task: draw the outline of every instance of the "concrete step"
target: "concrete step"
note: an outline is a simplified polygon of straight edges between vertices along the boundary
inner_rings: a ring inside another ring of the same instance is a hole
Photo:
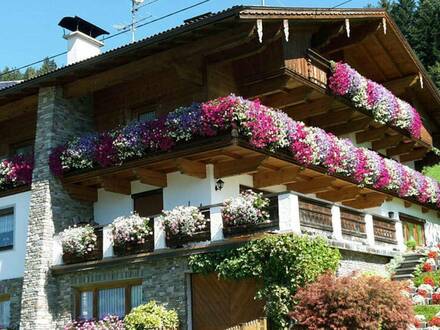
[[[425,257],[425,255],[418,253],[407,253],[409,254],[405,254],[403,257],[405,261],[414,260],[418,260],[424,257]]]
[[[399,268],[403,268],[414,267],[418,266],[421,262],[421,258],[420,260],[405,260],[400,264]]]
[[[397,268],[395,271],[396,274],[412,274],[415,270],[417,268],[413,267],[407,267],[403,268]]]
[[[414,278],[414,275],[410,274],[397,274],[393,276],[393,280],[403,281],[404,280],[408,280]]]

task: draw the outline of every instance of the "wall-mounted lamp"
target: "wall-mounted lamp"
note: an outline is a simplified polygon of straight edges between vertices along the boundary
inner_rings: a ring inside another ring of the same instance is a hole
[[[221,191],[223,189],[224,185],[224,181],[220,179],[219,178],[216,182],[215,186],[215,190],[217,191]]]
[[[388,217],[392,219],[396,218],[395,217],[395,213],[393,211],[389,211],[391,212],[388,212]]]

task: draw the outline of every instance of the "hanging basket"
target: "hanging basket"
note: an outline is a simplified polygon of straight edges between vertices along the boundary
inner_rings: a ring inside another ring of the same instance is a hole
[[[209,230],[205,230],[193,234],[192,236],[179,234],[177,235],[173,235],[169,233],[166,233],[166,243],[167,247],[174,248],[180,248],[189,243],[208,241],[210,240],[210,232]]]
[[[255,224],[243,224],[231,226],[224,223],[223,231],[224,237],[241,236],[254,233],[259,232],[267,231],[271,229],[276,229],[277,225],[277,224],[271,221],[270,222],[266,222]]]
[[[117,256],[125,256],[138,254],[142,253],[146,253],[153,252],[154,250],[154,239],[151,235],[151,237],[148,237],[144,243],[140,244],[136,242],[131,242],[119,245],[115,244],[113,247],[114,254]]]

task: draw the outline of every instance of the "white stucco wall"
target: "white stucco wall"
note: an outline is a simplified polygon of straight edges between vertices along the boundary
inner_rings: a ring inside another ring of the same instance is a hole
[[[21,277],[23,277],[24,271],[25,255],[26,249],[27,231],[29,216],[29,212],[30,192],[24,192],[13,195],[0,198],[0,209],[12,207],[14,208],[14,244],[13,249],[0,251],[0,280],[11,279]]]

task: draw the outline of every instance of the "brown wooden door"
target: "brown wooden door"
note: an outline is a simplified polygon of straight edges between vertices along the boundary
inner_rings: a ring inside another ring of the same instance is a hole
[[[163,208],[163,194],[162,189],[156,189],[158,190],[149,191],[142,193],[133,195],[132,197],[134,201],[134,211],[143,217],[148,217],[152,216],[157,215],[162,212]]]
[[[235,281],[218,279],[217,274],[201,275],[203,274],[194,274],[191,276],[192,294],[192,324],[194,330],[223,330],[236,325],[254,320],[264,316],[263,308],[264,304],[260,301],[254,299],[258,285],[256,280],[245,280]]]
[[[412,239],[416,240],[417,246],[424,246],[425,244],[425,239],[424,224],[422,221],[418,221],[415,219],[406,216],[400,215],[400,219],[402,222],[405,242]]]

